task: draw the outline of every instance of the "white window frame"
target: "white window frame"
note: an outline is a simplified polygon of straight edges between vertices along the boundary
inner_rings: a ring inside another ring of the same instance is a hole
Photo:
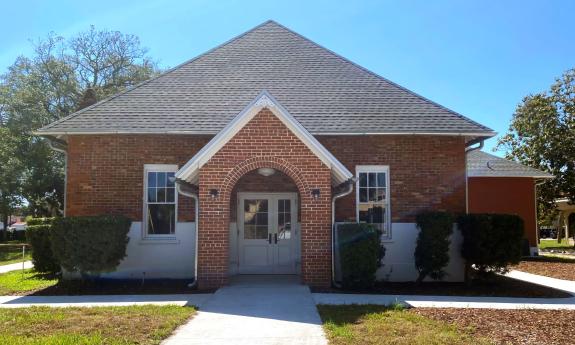
[[[359,186],[360,182],[360,173],[385,173],[386,178],[385,213],[385,220],[384,226],[387,230],[387,233],[382,235],[382,240],[391,240],[392,236],[391,206],[390,193],[391,186],[390,185],[390,172],[389,166],[385,165],[357,165],[356,168],[356,201],[355,205],[356,211],[356,222],[359,223],[359,212],[360,198],[359,194],[360,188]]]
[[[178,171],[178,165],[170,164],[144,164],[143,199],[143,206],[142,239],[175,239],[178,219],[178,195],[177,190],[174,190],[175,218],[175,225],[173,234],[148,234],[148,220],[147,216],[148,200],[147,190],[148,188],[148,172],[172,172],[174,173]]]

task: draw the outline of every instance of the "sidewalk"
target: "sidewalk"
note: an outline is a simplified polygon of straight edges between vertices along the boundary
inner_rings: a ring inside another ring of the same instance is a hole
[[[524,298],[502,297],[475,297],[451,296],[394,295],[339,294],[338,294],[317,293],[313,295],[316,304],[369,304],[386,305],[394,303],[399,303],[409,307],[430,308],[477,308],[500,309],[560,309],[575,310],[575,297],[565,298]],[[505,275],[511,278],[557,289],[575,295],[575,282],[542,276],[519,271],[511,271]]]
[[[20,270],[22,269],[22,261],[18,263],[11,264],[5,265],[1,265],[0,268],[0,274],[2,273],[6,273],[11,271]],[[30,261],[25,261],[24,264],[24,269],[32,268],[33,266],[32,262]]]
[[[117,306],[148,305],[169,305],[192,306],[201,307],[203,304],[212,294],[173,294],[169,295],[92,295],[70,296],[0,296],[0,308],[15,308],[37,306],[60,307],[94,307]]]

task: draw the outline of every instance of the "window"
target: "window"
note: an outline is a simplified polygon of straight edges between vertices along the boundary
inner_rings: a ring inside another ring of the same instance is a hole
[[[390,238],[390,232],[391,224],[390,220],[389,193],[389,168],[386,166],[356,166],[356,173],[357,180],[356,191],[356,205],[357,221],[373,224],[382,231],[383,237]]]
[[[149,237],[157,236],[174,235],[177,218],[177,193],[175,188],[174,176],[178,166],[172,165],[145,165],[144,174],[145,181],[144,204],[144,214],[145,234]]]

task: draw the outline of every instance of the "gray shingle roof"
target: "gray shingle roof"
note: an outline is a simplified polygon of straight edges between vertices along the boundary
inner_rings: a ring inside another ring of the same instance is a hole
[[[122,132],[180,132],[214,134],[220,130],[263,90],[268,90],[311,134],[342,133],[450,133],[474,136],[492,136],[494,131],[459,114],[428,100],[361,67],[272,21],[268,21],[220,46],[128,91],[109,98],[40,129],[38,134],[58,134]]]
[[[475,150],[467,154],[467,172],[469,177],[520,177],[543,178],[553,178],[553,175],[521,164],[516,162],[501,158],[479,150]]]

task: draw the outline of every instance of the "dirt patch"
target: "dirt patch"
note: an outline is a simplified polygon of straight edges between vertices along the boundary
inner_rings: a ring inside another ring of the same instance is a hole
[[[504,310],[482,309],[453,309],[431,308],[410,309],[409,312],[438,321],[442,321],[455,326],[461,331],[479,337],[485,337],[491,339],[497,344],[536,344],[561,345],[574,344],[572,335],[575,330],[575,311],[567,310]]]
[[[524,260],[517,265],[512,267],[512,269],[521,271],[555,278],[575,281],[575,259],[552,257],[545,257],[541,256]]]
[[[427,295],[450,296],[478,296],[501,297],[522,297],[545,298],[567,298],[572,296],[565,292],[501,276],[493,276],[489,279],[484,281],[477,281],[469,286],[463,283],[437,282],[429,282],[418,284],[410,282],[405,283],[383,282],[379,282],[373,289],[357,291],[353,291],[337,289],[313,289],[313,292],[336,293],[386,294],[387,295]]]

